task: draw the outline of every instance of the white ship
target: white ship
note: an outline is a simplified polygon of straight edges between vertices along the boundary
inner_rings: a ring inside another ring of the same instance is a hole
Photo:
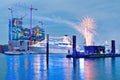
[[[65,35],[66,36],[56,37],[49,37],[49,53],[70,53],[72,50],[72,43],[71,39],[67,36]],[[36,53],[46,53],[46,40],[44,40],[40,42],[37,42],[29,47],[31,51],[35,52]]]

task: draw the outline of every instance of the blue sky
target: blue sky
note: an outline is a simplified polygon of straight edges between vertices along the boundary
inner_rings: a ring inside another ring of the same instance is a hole
[[[14,13],[13,11],[14,17],[20,17],[25,14],[27,14],[23,20],[23,26],[29,27],[29,8],[32,3],[32,5],[33,7],[38,9],[37,11],[33,11],[33,26],[36,26],[34,25],[39,24],[38,21],[43,21],[46,32],[53,36],[59,36],[67,34],[71,36],[74,35],[78,36],[77,37],[77,42],[81,44],[84,42],[83,39],[83,37],[75,30],[74,25],[75,23],[75,25],[79,24],[79,23],[84,16],[89,16],[94,18],[95,19],[96,27],[96,32],[97,34],[94,39],[96,44],[101,44],[106,40],[110,41],[111,40],[113,39],[116,40],[117,47],[120,47],[120,39],[119,35],[120,31],[120,4],[119,6],[120,1],[118,0],[111,1],[109,0],[68,0],[3,0],[5,1],[0,1],[1,5],[0,6],[1,15],[0,16],[0,39],[0,44],[7,44],[8,40],[8,20],[10,17],[10,12],[8,9],[8,7],[12,7],[14,11]]]

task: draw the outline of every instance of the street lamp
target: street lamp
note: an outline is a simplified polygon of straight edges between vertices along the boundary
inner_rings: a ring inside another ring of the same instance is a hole
[[[32,10],[39,10],[37,9],[32,7],[32,6],[31,4],[30,11],[30,45],[32,45]]]

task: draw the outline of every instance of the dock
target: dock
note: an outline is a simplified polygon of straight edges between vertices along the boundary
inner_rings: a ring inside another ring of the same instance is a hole
[[[113,57],[120,57],[120,54],[116,53],[117,54],[111,54],[113,53],[109,54],[80,54],[72,55],[70,54],[66,55],[66,58],[100,58]]]
[[[76,37],[74,34],[73,39],[73,52],[71,54],[67,54],[66,57],[67,58],[100,58],[113,57],[120,57],[120,53],[116,53],[115,46],[115,40],[111,40],[111,51],[110,51],[106,53],[105,49],[106,51],[106,47],[105,46],[101,46],[100,44],[100,46],[96,45],[88,45],[86,46],[85,44],[84,48],[84,52],[77,51],[76,48]]]

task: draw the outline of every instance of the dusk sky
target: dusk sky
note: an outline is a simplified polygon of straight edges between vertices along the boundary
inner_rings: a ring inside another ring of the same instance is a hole
[[[96,34],[94,38],[95,42],[95,44],[101,44],[107,40],[108,41],[112,40],[116,40],[117,48],[119,48],[120,50],[120,36],[119,38],[120,32],[120,4],[119,6],[120,1],[118,0],[77,0],[2,0],[4,1],[0,1],[0,13],[1,11],[0,20],[0,44],[7,44],[8,42],[8,26],[9,18],[11,18],[11,15],[9,10],[7,9],[10,7],[12,7],[13,11],[13,16],[16,17],[20,18],[21,16],[26,15],[23,19],[23,26],[28,27],[29,27],[30,15],[30,5],[34,6],[33,7],[38,9],[36,12],[34,9],[33,14],[33,26],[40,25],[39,21],[43,21],[44,25],[43,27],[45,28],[46,32],[52,36],[61,36],[66,35],[66,34],[70,36],[75,35],[77,36],[77,41],[79,44],[83,44],[84,40],[80,33],[74,28],[74,25],[79,25],[83,17],[88,16],[94,18],[96,26]]]

